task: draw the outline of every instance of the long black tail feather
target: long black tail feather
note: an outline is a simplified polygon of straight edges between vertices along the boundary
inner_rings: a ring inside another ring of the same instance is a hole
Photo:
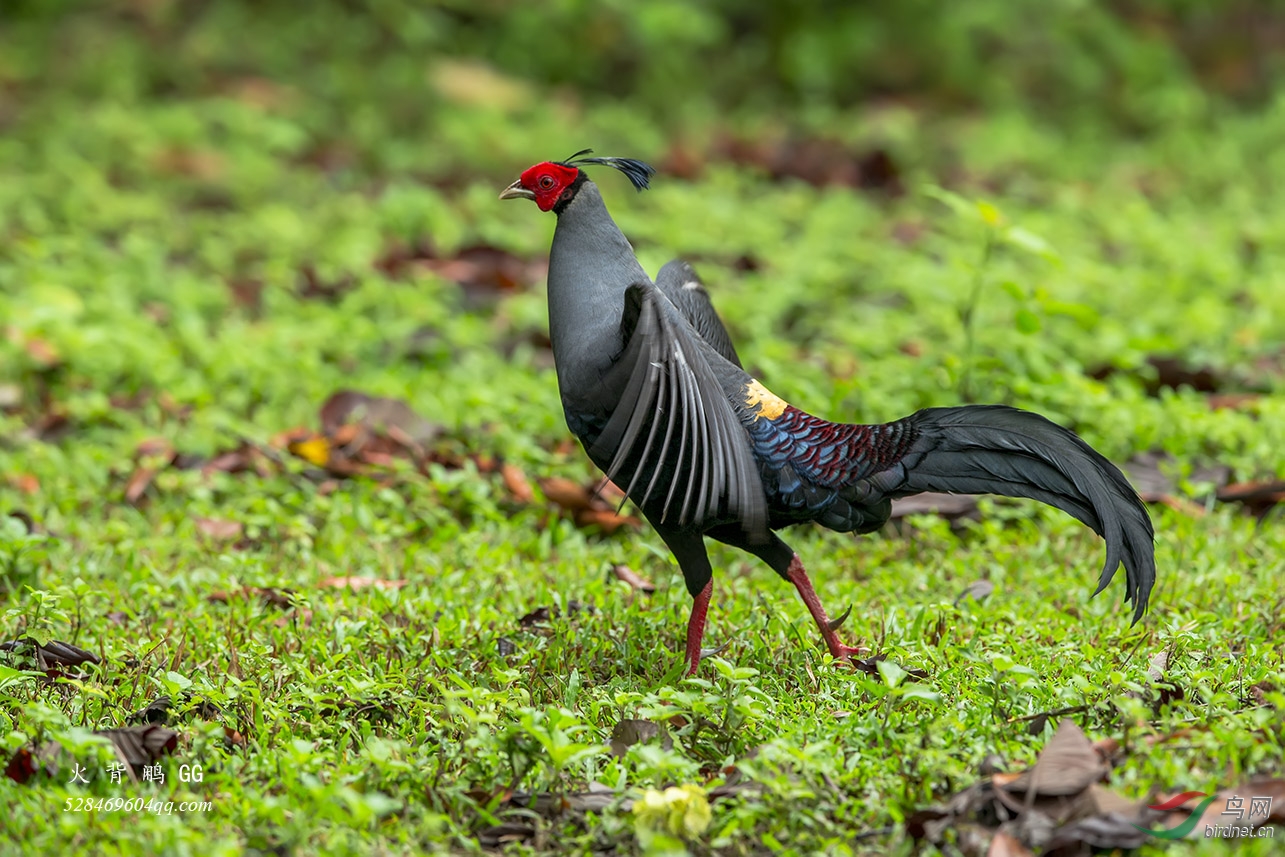
[[[1107,544],[1106,560],[1095,595],[1107,586],[1122,562],[1126,571],[1127,597],[1134,605],[1134,623],[1144,615],[1155,579],[1154,528],[1144,504],[1120,470],[1075,434],[1039,415],[1003,405],[924,409],[906,418],[918,436],[902,460],[905,481],[889,493],[895,497],[930,491],[953,493],[987,493],[1038,500],[1067,512],[1101,535]]]

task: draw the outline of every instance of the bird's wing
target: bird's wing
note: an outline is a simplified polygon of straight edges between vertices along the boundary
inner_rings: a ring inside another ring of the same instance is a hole
[[[739,368],[741,363],[726,329],[714,308],[709,295],[700,279],[689,263],[676,259],[663,266],[656,278],[656,284],[678,309],[699,335],[715,349],[720,355]]]
[[[606,379],[608,388],[621,390],[620,398],[590,452],[595,461],[611,460],[606,472],[651,518],[679,527],[700,526],[714,519],[736,518],[753,538],[767,538],[766,499],[747,434],[728,398],[728,388],[740,389],[744,373],[727,362],[697,332],[659,288],[651,283],[638,283],[627,289],[621,325],[623,348]]]

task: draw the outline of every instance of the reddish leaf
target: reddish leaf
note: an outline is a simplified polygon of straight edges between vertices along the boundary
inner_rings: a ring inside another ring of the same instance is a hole
[[[654,592],[656,588],[654,584],[641,576],[625,565],[613,565],[611,569],[612,574],[618,579],[626,583],[634,590],[650,594]]]
[[[522,470],[515,465],[505,463],[500,470],[502,480],[509,493],[520,503],[533,503],[534,494],[530,484]]]
[[[546,498],[564,509],[572,511],[588,510],[591,505],[591,497],[590,490],[581,484],[561,477],[551,477],[544,479],[538,480],[538,484]]]
[[[133,473],[129,479],[124,490],[124,500],[132,505],[138,505],[155,478],[157,471],[152,468],[139,466]]]
[[[999,831],[994,836],[986,853],[986,857],[1033,857],[1033,853],[1028,849],[1017,839],[1007,832]]]
[[[203,518],[196,518],[195,524],[199,532],[213,539],[224,541],[239,538],[243,531],[243,525],[238,521]]]
[[[15,489],[22,493],[30,495],[38,493],[40,489],[40,484],[38,478],[34,475],[27,473],[21,473],[9,476],[8,481]]]
[[[638,518],[618,514],[614,511],[591,508],[578,510],[574,516],[575,523],[581,527],[587,527],[596,526],[608,535],[614,534],[619,529],[626,526],[636,528],[641,527],[641,522]]]
[[[6,765],[5,774],[8,778],[20,784],[25,784],[35,775],[38,766],[30,750],[25,747],[20,747],[14,753]]]

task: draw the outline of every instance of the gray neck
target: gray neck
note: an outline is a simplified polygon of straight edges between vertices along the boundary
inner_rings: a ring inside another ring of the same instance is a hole
[[[621,349],[619,329],[627,287],[635,283],[652,282],[635,258],[633,248],[612,219],[594,182],[586,181],[558,217],[549,257],[548,294],[551,342],[563,401],[592,400],[601,375]]]

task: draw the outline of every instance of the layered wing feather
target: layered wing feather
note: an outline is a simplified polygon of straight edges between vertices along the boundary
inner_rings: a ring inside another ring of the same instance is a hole
[[[656,277],[656,284],[675,306],[698,334],[723,357],[738,368],[742,366],[727,330],[714,308],[710,296],[692,266],[679,258],[664,265]]]
[[[650,517],[672,526],[701,528],[718,520],[737,520],[752,538],[767,538],[767,505],[756,462],[744,428],[728,397],[728,388],[740,389],[744,375],[705,340],[657,286],[641,282],[627,289],[621,327],[624,346],[606,379],[608,387],[621,390],[620,398],[589,452],[595,460],[611,460],[606,472]]]

